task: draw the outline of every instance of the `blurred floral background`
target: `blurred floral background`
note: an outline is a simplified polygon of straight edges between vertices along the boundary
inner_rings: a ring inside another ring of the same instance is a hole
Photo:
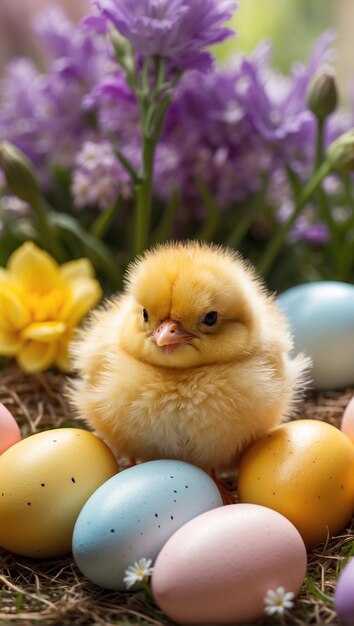
[[[148,50],[124,31],[118,18],[104,9],[116,3],[98,0],[95,13],[88,0],[62,1],[56,4],[43,0],[2,0],[0,7],[0,260],[8,287],[14,253],[28,240],[49,253],[58,265],[85,257],[91,265],[87,275],[95,273],[105,294],[120,288],[125,265],[145,248],[170,238],[196,238],[225,244],[240,250],[263,274],[269,287],[279,291],[302,282],[324,279],[354,280],[354,208],[352,171],[354,167],[354,43],[350,31],[354,10],[350,0],[316,2],[271,0],[265,9],[262,0],[241,0],[235,12],[232,1],[220,2],[215,24],[189,36],[189,51],[173,56],[170,50]],[[45,337],[34,328],[22,335],[22,348],[28,340],[51,343],[53,338],[47,327]],[[8,337],[9,320],[0,312],[0,331]],[[18,346],[17,318],[12,316],[10,325]],[[14,306],[15,291],[7,292],[7,306]],[[0,348],[0,354],[15,355],[15,348]],[[238,32],[230,38],[223,24]],[[196,41],[201,49],[212,52],[196,52]],[[72,328],[61,331],[69,337]]]

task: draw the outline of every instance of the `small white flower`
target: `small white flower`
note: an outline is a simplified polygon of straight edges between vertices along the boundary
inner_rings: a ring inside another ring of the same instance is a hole
[[[151,567],[152,561],[151,559],[141,558],[132,565],[128,566],[128,567],[125,571],[125,575],[123,580],[127,588],[128,589],[138,582],[146,580],[151,576],[153,571],[153,567]]]
[[[291,609],[294,605],[293,600],[296,595],[292,592],[286,592],[284,587],[279,587],[274,590],[268,590],[264,598],[265,609],[264,609],[267,615],[283,615],[286,609]]]

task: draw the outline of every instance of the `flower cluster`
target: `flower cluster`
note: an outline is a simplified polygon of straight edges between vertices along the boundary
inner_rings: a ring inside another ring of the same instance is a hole
[[[187,69],[196,68],[204,70],[210,69],[213,60],[210,52],[206,50],[210,45],[221,42],[234,33],[230,29],[223,27],[223,23],[231,17],[236,7],[234,0],[165,0],[154,2],[150,0],[138,0],[133,3],[129,0],[122,0],[118,3],[114,0],[96,0],[94,4],[100,13],[100,17],[89,18],[86,23],[91,24],[99,31],[106,29],[106,22],[113,24],[116,28],[132,45],[138,54],[145,56],[162,56],[169,60],[175,68]]]
[[[34,25],[45,51],[44,60],[48,66],[48,72],[41,73],[29,59],[18,58],[9,64],[1,86],[2,100],[0,110],[0,136],[12,142],[23,151],[38,167],[42,180],[48,184],[51,165],[53,161],[66,167],[71,166],[84,138],[92,135],[93,131],[83,112],[82,101],[86,94],[92,90],[104,73],[109,61],[107,46],[70,22],[59,7],[51,7],[39,16]]]
[[[43,181],[48,181],[53,162],[74,169],[72,186],[74,202],[78,208],[92,204],[105,209],[117,193],[130,198],[129,182],[107,143],[108,133],[114,133],[121,150],[135,163],[139,163],[141,146],[139,133],[137,100],[123,73],[112,60],[112,49],[102,37],[93,33],[87,26],[113,24],[140,55],[163,54],[175,67],[204,69],[211,64],[211,56],[206,47],[230,35],[230,31],[222,25],[231,15],[235,7],[233,0],[218,2],[214,0],[178,0],[174,2],[141,0],[138,9],[130,1],[96,0],[96,14],[86,19],[85,26],[73,26],[57,8],[50,8],[37,19],[35,26],[44,44],[47,56],[48,72],[42,75],[28,59],[19,59],[9,65],[2,87],[3,99],[0,109],[0,134],[22,149],[38,167]],[[260,190],[265,175],[270,181],[266,199],[275,209],[280,221],[285,212],[292,208],[291,193],[288,184],[277,184],[288,164],[302,178],[306,178],[313,160],[315,129],[315,117],[308,108],[306,98],[309,83],[318,69],[333,59],[333,33],[328,31],[316,45],[307,66],[295,65],[290,76],[281,75],[270,66],[271,46],[263,43],[251,57],[239,56],[233,59],[228,68],[216,68],[212,73],[186,72],[174,95],[157,153],[154,180],[154,196],[167,201],[175,186],[179,189],[184,210],[198,218],[205,214],[196,182],[199,178],[206,183],[220,210],[230,211],[236,203],[246,201]],[[292,238],[321,243],[326,240],[327,230],[310,209],[295,228]],[[342,132],[342,121],[334,118],[328,130],[328,140]],[[98,158],[90,158],[94,151]]]
[[[112,146],[109,142],[105,141],[98,142],[86,141],[76,156],[75,166],[72,184],[72,192],[75,204],[79,208],[92,205],[97,206],[101,209],[105,209],[111,206],[120,195],[124,198],[129,198],[132,194],[130,177],[117,160],[114,154]]]
[[[34,26],[43,46],[42,71],[28,59],[16,59],[9,64],[0,85],[0,136],[16,145],[35,165],[46,200],[58,202],[55,209],[70,215],[69,221],[61,216],[53,227],[43,228],[48,234],[69,233],[69,240],[63,247],[76,248],[72,238],[81,237],[83,255],[94,243],[93,262],[97,259],[113,285],[115,272],[111,252],[92,239],[91,234],[124,246],[132,240],[132,250],[119,251],[123,264],[148,245],[167,237],[196,237],[216,240],[239,248],[258,264],[257,251],[280,230],[284,241],[299,243],[301,252],[328,247],[334,231],[349,230],[352,213],[350,175],[338,176],[334,164],[320,175],[314,188],[306,186],[326,157],[327,147],[353,126],[352,114],[338,111],[334,74],[330,66],[335,56],[333,31],[325,32],[317,42],[306,64],[296,63],[287,75],[272,67],[272,44],[263,41],[251,55],[236,54],[225,67],[215,67],[209,47],[233,35],[225,24],[236,8],[235,0],[93,0],[93,13],[77,25],[72,24],[58,7],[49,7],[37,17]],[[6,216],[11,202],[0,197],[0,236],[7,231],[16,239],[29,229],[25,220],[17,219],[13,227]],[[331,272],[333,277],[347,280],[351,270],[344,257]],[[75,219],[86,228],[93,215],[96,219],[88,237],[72,223]],[[258,268],[266,274],[279,250],[279,246]],[[113,208],[118,197],[124,206],[118,216]],[[342,157],[342,163],[351,162],[351,155]]]

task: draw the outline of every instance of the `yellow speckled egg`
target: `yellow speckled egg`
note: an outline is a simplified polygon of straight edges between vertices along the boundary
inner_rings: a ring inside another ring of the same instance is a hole
[[[354,509],[354,447],[350,440],[338,429],[327,423],[315,420],[298,420],[281,425],[249,446],[242,457],[239,467],[238,484],[238,493],[241,502],[259,504],[272,508],[287,517],[297,528],[308,548],[326,540],[327,534],[331,536],[341,531],[350,519]]]
[[[118,472],[117,462],[107,445],[92,433],[81,429],[69,428],[61,428],[37,433],[15,444],[0,456],[0,546],[21,555],[40,558],[58,556],[71,552],[72,533],[77,516],[88,498],[103,483]]]

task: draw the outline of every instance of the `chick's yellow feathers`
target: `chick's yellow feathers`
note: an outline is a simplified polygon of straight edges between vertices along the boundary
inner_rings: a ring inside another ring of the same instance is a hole
[[[252,268],[231,251],[221,247],[193,242],[165,244],[147,252],[128,269],[124,293],[114,297],[93,313],[72,349],[72,358],[78,376],[72,383],[71,398],[77,412],[116,452],[140,459],[173,458],[185,460],[207,469],[227,466],[233,463],[246,445],[276,425],[291,412],[298,393],[302,385],[307,364],[301,356],[291,360],[289,355],[292,343],[286,324],[276,305],[274,298],[268,294]]]

